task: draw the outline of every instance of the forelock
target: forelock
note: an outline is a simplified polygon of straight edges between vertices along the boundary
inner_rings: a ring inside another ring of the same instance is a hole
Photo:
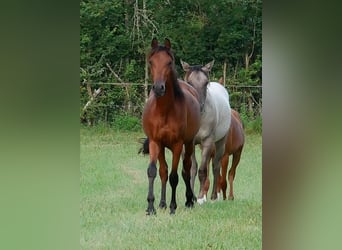
[[[188,80],[192,82],[197,82],[203,84],[207,83],[208,81],[208,77],[206,73],[206,72],[203,71],[199,65],[199,69],[190,70],[188,77]],[[192,67],[196,67],[198,66],[194,66]]]

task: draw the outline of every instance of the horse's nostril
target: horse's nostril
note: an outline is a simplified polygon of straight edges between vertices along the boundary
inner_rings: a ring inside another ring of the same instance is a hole
[[[166,88],[165,87],[164,85],[161,85],[161,89],[162,91]]]

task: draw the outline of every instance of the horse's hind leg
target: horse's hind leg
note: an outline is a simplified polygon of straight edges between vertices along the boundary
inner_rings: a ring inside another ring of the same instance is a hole
[[[217,188],[218,182],[221,166],[221,160],[223,155],[225,151],[225,147],[226,139],[227,135],[215,143],[216,149],[216,153],[213,162],[213,178],[214,178],[212,190],[211,200],[216,200],[218,197]]]
[[[191,143],[185,145],[185,152],[183,162],[182,176],[186,186],[186,204],[185,202],[186,207],[193,207],[194,202],[193,204],[194,197],[193,188],[191,185],[191,171],[193,161],[192,160],[191,161],[194,150],[194,145],[191,141]]]
[[[234,200],[233,185],[233,183],[235,176],[237,166],[240,160],[242,149],[241,147],[237,152],[233,154],[232,166],[229,171],[228,175],[229,183],[230,188],[229,193],[228,199],[230,200]]]
[[[220,181],[220,187],[222,190],[223,196],[223,200],[226,200],[227,181],[227,171],[229,160],[229,156],[227,152],[222,158],[221,163],[222,165],[222,169]],[[218,191],[219,193],[219,190]]]
[[[161,187],[161,197],[159,205],[160,208],[165,208],[167,207],[166,202],[166,185],[168,178],[168,167],[165,158],[165,149],[163,148],[160,153],[158,158],[160,166],[159,169],[159,174],[161,181],[162,186]]]

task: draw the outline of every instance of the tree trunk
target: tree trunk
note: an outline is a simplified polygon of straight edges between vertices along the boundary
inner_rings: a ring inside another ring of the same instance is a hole
[[[249,68],[249,66],[250,58],[247,52],[245,54],[245,66],[246,72]]]
[[[237,73],[239,64],[239,61],[237,61],[234,72],[233,78],[235,81]]]
[[[251,95],[252,95],[252,94],[249,90],[248,100],[247,98],[248,104],[248,111],[251,116],[254,117],[253,102]]]

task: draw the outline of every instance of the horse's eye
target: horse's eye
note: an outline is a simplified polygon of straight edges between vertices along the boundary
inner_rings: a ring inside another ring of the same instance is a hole
[[[170,67],[172,66],[172,62],[171,60],[168,64],[169,68]]]

